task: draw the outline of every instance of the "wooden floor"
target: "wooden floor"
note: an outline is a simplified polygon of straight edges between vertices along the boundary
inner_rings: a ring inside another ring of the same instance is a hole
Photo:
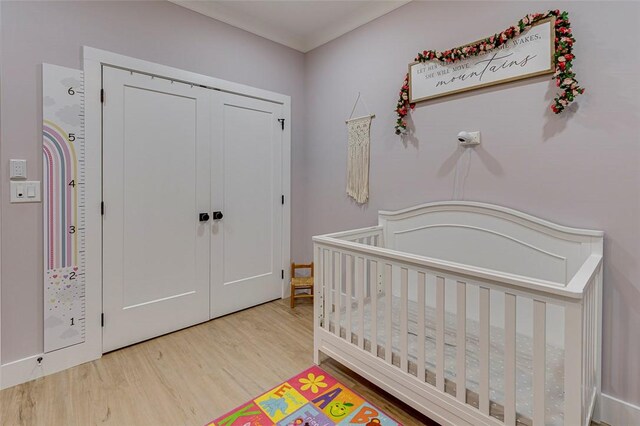
[[[32,425],[63,426],[104,424],[121,426],[150,425],[202,425],[284,381],[312,365],[313,332],[311,303],[302,302],[292,311],[285,300],[269,303],[104,355],[101,359],[28,383],[0,391],[0,425]],[[405,425],[436,425],[431,421],[333,361],[328,359],[321,365],[325,370]]]

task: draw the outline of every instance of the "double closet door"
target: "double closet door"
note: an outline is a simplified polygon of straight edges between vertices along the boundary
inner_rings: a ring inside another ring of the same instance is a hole
[[[281,297],[282,293],[282,130],[278,119],[282,117],[282,105],[104,66],[103,73],[104,102],[103,107],[103,309],[104,315],[103,352],[109,351]]]

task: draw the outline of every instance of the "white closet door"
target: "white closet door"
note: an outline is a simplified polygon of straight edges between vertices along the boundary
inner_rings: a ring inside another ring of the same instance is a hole
[[[281,202],[282,188],[282,142],[283,132],[278,119],[282,117],[282,105],[232,94],[217,92],[212,94],[213,131],[212,158],[212,210],[222,212],[224,218],[212,222],[212,269],[211,314],[213,318],[282,297],[282,229],[283,207]]]
[[[103,304],[105,319],[102,348],[105,352],[195,324],[209,319],[210,222],[199,221],[199,212],[211,213],[210,190],[211,91],[205,89],[136,73],[105,67],[103,71],[105,98],[103,110],[103,199],[106,205],[103,221]]]

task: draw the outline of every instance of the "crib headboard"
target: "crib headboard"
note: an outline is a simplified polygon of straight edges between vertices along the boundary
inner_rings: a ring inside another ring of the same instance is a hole
[[[515,210],[500,206],[476,202],[458,201],[429,203],[397,211],[379,211],[379,224],[384,228],[384,244],[386,248],[442,260],[450,261],[565,284],[569,281],[591,254],[603,254],[603,232],[572,228],[552,223]]]

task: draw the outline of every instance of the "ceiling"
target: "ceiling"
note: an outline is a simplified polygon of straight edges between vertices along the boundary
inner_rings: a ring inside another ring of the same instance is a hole
[[[307,52],[373,20],[407,3],[412,0],[349,0],[251,0],[168,0],[174,3],[215,19],[271,40],[302,52]]]

